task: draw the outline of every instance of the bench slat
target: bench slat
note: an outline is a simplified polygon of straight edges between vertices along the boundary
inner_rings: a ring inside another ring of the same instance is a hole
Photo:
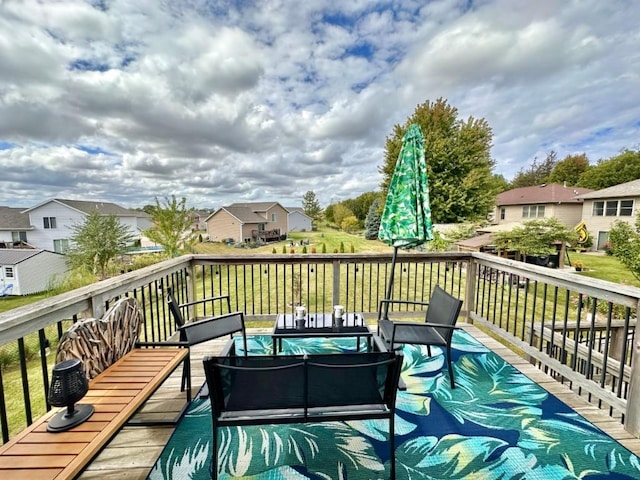
[[[47,421],[61,409],[56,409],[48,413],[5,445],[0,448],[0,478],[20,480],[63,480],[72,479],[82,470],[175,370],[189,358],[189,351],[185,348],[164,348],[146,349],[132,350],[90,382],[90,391],[80,403],[92,403],[97,412],[85,422],[68,431],[60,433],[50,433],[46,431]],[[122,377],[122,367],[134,372],[136,368],[141,368],[141,372],[131,374],[128,378]]]

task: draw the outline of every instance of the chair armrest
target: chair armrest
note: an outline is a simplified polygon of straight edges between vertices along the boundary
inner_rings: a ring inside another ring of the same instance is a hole
[[[209,302],[226,299],[228,304],[230,305],[230,299],[229,295],[219,295],[221,296],[210,297],[202,299],[184,303],[177,305],[181,308],[196,305],[203,304],[201,303]]]
[[[379,306],[378,313],[378,320],[382,319],[383,305],[387,304],[387,305],[391,304],[412,305],[428,306],[429,302],[416,301],[402,300],[382,299]]]

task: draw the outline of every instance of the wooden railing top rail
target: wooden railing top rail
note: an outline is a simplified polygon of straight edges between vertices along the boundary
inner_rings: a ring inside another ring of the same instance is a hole
[[[478,264],[497,269],[509,273],[526,277],[532,280],[567,289],[581,292],[582,294],[624,305],[634,309],[640,307],[640,288],[579,275],[567,270],[558,270],[503,258],[494,255],[474,252],[471,255]]]
[[[0,346],[34,332],[64,318],[70,318],[80,312],[88,310],[94,318],[99,318],[104,312],[105,301],[109,300],[146,284],[152,280],[189,266],[192,259],[192,255],[185,255],[105,280],[14,309],[0,314]]]

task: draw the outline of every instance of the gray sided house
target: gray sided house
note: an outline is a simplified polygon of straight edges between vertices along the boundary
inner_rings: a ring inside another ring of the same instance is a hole
[[[221,207],[207,218],[207,230],[210,241],[223,242],[245,242],[260,241],[265,242],[279,240],[282,236],[286,236],[288,230],[287,210],[277,202],[256,202],[254,203],[235,203],[228,206]]]
[[[582,216],[586,224],[588,232],[594,238],[594,248],[601,251],[608,241],[610,229],[616,221],[623,221],[634,227],[640,203],[640,178],[632,181],[620,184],[603,189],[582,194],[578,197],[583,201]]]
[[[307,232],[312,230],[312,219],[304,213],[304,209],[301,207],[285,207],[288,211],[287,219],[288,229],[289,232],[299,231],[300,232]]]
[[[42,292],[48,289],[52,283],[65,275],[67,271],[66,257],[61,254],[39,249],[0,249],[0,291],[12,295],[25,295]]]

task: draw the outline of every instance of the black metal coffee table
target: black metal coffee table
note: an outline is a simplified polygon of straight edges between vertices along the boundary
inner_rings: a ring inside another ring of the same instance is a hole
[[[330,338],[343,337],[355,337],[358,351],[360,347],[360,339],[365,338],[367,342],[367,350],[371,351],[373,333],[369,328],[364,319],[363,315],[359,313],[345,313],[343,319],[343,324],[339,326],[334,325],[332,314],[319,313],[319,314],[308,313],[305,318],[305,326],[300,328],[297,323],[294,314],[279,314],[276,319],[273,331],[271,335],[273,342],[273,351],[276,355],[282,348],[282,339],[287,338],[299,338],[326,337]]]

